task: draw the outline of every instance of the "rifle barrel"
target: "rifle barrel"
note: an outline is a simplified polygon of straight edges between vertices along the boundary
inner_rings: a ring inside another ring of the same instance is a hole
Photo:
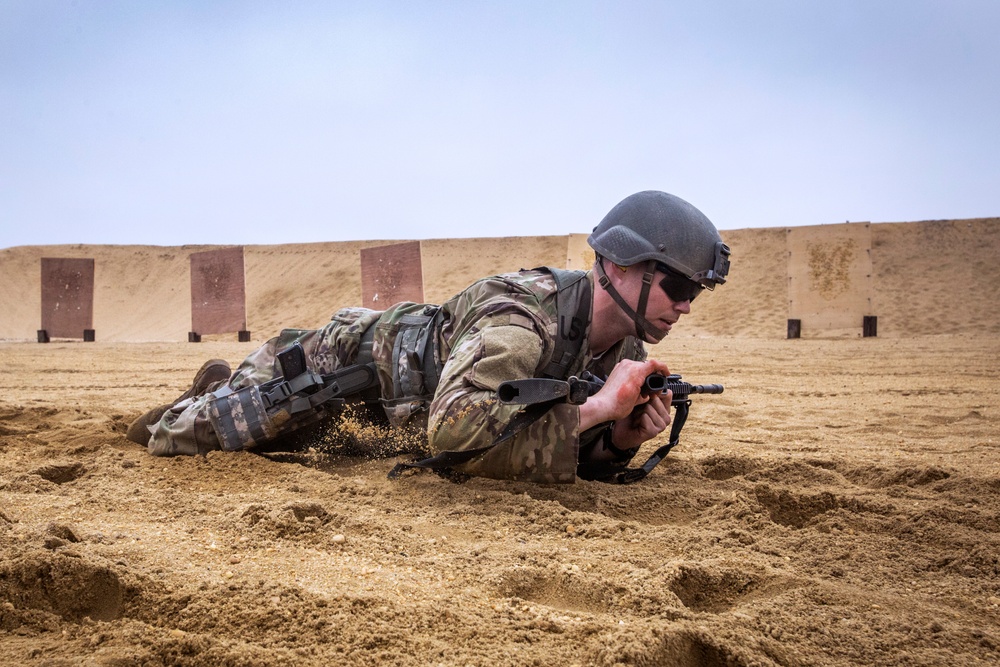
[[[721,394],[725,388],[719,384],[697,385],[692,385],[681,380],[679,375],[665,376],[654,372],[646,377],[643,387],[643,393],[664,393],[668,390],[672,390],[676,395],[697,393],[702,394]]]

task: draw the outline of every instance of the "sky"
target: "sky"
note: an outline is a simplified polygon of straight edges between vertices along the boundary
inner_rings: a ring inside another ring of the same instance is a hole
[[[350,240],[586,234],[625,196],[646,189],[664,190],[695,204],[721,229],[1000,216],[1000,3],[993,0],[750,0],[648,1],[478,0],[422,1],[0,0],[0,247],[55,243],[134,244],[261,244]]]

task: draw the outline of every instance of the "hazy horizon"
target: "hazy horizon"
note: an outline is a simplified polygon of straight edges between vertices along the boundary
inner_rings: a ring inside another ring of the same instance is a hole
[[[1000,134],[995,117],[1000,104],[999,59],[993,37],[1000,24],[1000,4],[986,1],[705,2],[692,5],[668,2],[165,2],[9,0],[0,5],[0,117],[6,128],[0,160],[0,247],[52,244],[242,245],[333,241],[553,235],[588,232],[622,197],[643,189],[665,189],[697,205],[720,229],[992,217],[1000,215]]]

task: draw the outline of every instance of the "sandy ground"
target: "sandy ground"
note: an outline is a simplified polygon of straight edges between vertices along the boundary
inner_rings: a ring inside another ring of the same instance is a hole
[[[860,328],[826,339],[783,340],[788,314],[785,229],[725,231],[735,257],[729,284],[696,302],[694,311],[654,353],[691,381],[725,383],[723,395],[698,397],[680,445],[646,481],[626,488],[586,482],[558,487],[474,480],[458,485],[428,473],[387,481],[394,460],[358,458],[319,442],[311,455],[218,454],[203,458],[155,459],[124,439],[125,426],[145,409],[178,396],[204,360],[218,356],[237,364],[254,346],[220,334],[199,345],[185,343],[190,326],[189,254],[207,246],[49,246],[0,249],[0,599],[0,664],[25,665],[785,665],[955,665],[1000,663],[1000,382],[1000,219],[873,224],[871,258],[879,339],[859,339]],[[285,327],[321,327],[337,307],[360,304],[358,249],[383,241],[246,247],[247,322],[257,343]],[[565,261],[565,237],[424,241],[425,299],[438,303],[483,274]],[[33,343],[40,320],[39,257],[94,257],[96,342]]]
[[[362,664],[408,665],[991,665],[1000,661],[1000,384],[1000,344],[995,336],[951,334],[916,338],[801,340],[671,336],[655,353],[691,381],[725,383],[724,395],[698,397],[680,445],[644,483],[625,487],[586,482],[560,488],[476,479],[458,485],[429,473],[387,481],[393,460],[365,460],[334,451],[305,456],[214,454],[205,458],[156,459],[124,439],[126,424],[146,407],[179,394],[203,360],[216,355],[238,363],[250,348],[236,343],[1,343],[5,371],[0,405],[0,665],[221,665]]]

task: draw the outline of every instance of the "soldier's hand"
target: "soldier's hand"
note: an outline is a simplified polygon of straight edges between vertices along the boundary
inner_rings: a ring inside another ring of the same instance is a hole
[[[634,448],[662,433],[671,423],[670,409],[672,398],[672,393],[669,389],[666,393],[653,394],[647,403],[637,406],[629,416],[616,421],[613,427],[612,442],[617,448],[626,450]]]
[[[638,361],[622,360],[613,369],[602,388],[580,407],[580,430],[582,431],[604,422],[622,420],[632,416],[636,406],[653,403],[651,411],[641,410],[643,415],[649,415],[645,422],[640,418],[636,426],[644,433],[656,428],[658,424],[657,419],[661,421],[664,417],[664,412],[658,403],[662,403],[664,395],[653,397],[643,395],[641,390],[647,374],[656,373],[669,374],[669,368],[664,364],[656,360]],[[667,424],[669,422],[669,399],[665,404]]]

